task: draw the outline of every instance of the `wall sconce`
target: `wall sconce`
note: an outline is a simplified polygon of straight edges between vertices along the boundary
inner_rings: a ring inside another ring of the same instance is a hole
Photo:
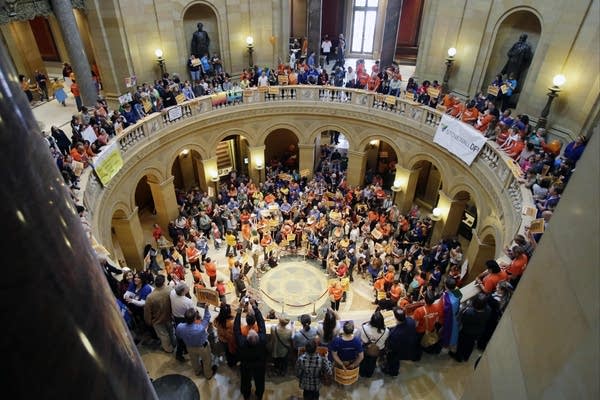
[[[379,140],[371,140],[369,143],[370,149],[373,149],[379,144]]]
[[[190,150],[189,149],[185,149],[181,151],[180,155],[183,157],[187,157],[190,152]]]
[[[247,36],[246,40],[247,50],[248,48],[249,62],[249,66],[252,67],[254,66],[253,59],[254,44],[254,40],[252,36]]]
[[[443,79],[442,87],[443,93],[445,93],[449,92],[449,88],[448,84],[451,68],[453,64],[454,60],[454,56],[455,56],[457,52],[456,48],[452,47],[448,49],[447,53],[448,57],[447,56],[445,64],[446,66],[446,70]]]
[[[161,72],[161,78],[164,76],[165,72],[165,60],[163,57],[163,51],[159,48],[158,47],[155,51],[155,55],[157,59],[157,64],[158,62]]]
[[[442,212],[440,208],[437,207],[432,210],[432,215],[431,217],[432,221],[436,222],[440,220],[441,220],[442,216],[441,217]]]
[[[558,93],[561,91],[561,87],[566,81],[565,75],[559,74],[553,77],[553,86],[548,87],[549,93],[547,94],[548,98],[545,106],[537,123],[536,130],[540,128],[545,128],[551,105],[555,97],[558,97]]]

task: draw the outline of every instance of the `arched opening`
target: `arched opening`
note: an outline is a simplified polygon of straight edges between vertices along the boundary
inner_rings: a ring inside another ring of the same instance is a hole
[[[508,60],[507,54],[513,45],[518,41],[521,34],[527,34],[527,43],[529,43],[534,57],[535,57],[535,52],[541,36],[541,23],[537,16],[533,12],[526,10],[517,10],[509,15],[498,25],[486,72],[485,79],[482,85],[485,89],[492,82],[497,74],[501,73]],[[526,81],[528,73],[528,68],[523,70],[517,83],[517,87],[509,103],[510,108],[515,108],[519,98],[519,94]]]
[[[249,171],[248,167],[250,156],[249,144],[247,140],[243,135],[237,134],[230,134],[218,143],[216,151],[218,172],[220,177],[228,175],[232,172],[235,172],[239,175],[248,175]]]
[[[138,213],[141,215],[145,213],[153,213],[155,209],[154,199],[153,198],[151,189],[148,183],[148,178],[146,175],[141,178],[136,186],[135,191],[135,204],[138,208]]]
[[[459,241],[465,250],[468,246],[468,244],[472,238],[472,230],[476,229],[478,221],[477,216],[478,217],[476,203],[468,191],[459,191],[453,198],[453,200],[464,204],[464,209],[461,216],[457,234]]]
[[[209,40],[209,57],[215,54],[221,55],[220,41],[217,16],[212,8],[204,4],[194,4],[187,9],[183,17],[183,27],[186,40],[185,44],[186,48],[183,54],[191,55],[191,46],[192,38],[197,29],[198,22],[203,24],[203,30],[208,34]],[[198,54],[194,55],[200,58],[204,55]]]
[[[377,183],[381,185],[383,189],[390,189],[394,182],[398,157],[393,147],[388,143],[382,140],[374,139],[369,142],[365,148],[366,165],[365,168],[365,176],[364,180],[365,184]]]
[[[282,170],[289,171],[297,169],[299,164],[298,144],[299,140],[295,133],[288,129],[282,128],[273,131],[268,134],[264,141],[265,149],[265,160],[268,166],[275,168],[281,167]]]
[[[123,236],[120,230],[116,227],[115,220],[121,219],[125,219],[127,216],[123,210],[116,210],[113,214],[111,220],[111,235],[113,251],[112,255],[115,260],[122,266],[126,265],[125,257],[122,248],[120,239],[123,241],[127,239],[124,237],[119,237],[119,233]]]
[[[325,130],[316,136],[314,150],[314,168],[315,172],[321,172],[325,173],[333,171],[338,171],[342,172],[346,171],[348,164],[348,154],[349,144],[347,139],[342,132],[334,130]]]
[[[173,162],[171,170],[171,174],[174,177],[173,184],[176,190],[186,191],[192,188],[201,186],[203,173],[202,159],[200,154],[195,150],[183,149],[177,156]]]
[[[413,167],[419,171],[419,175],[416,186],[413,202],[419,205],[419,206],[427,208],[431,210],[437,205],[439,197],[439,190],[441,190],[443,184],[441,174],[437,167],[429,161],[425,160],[420,160]]]

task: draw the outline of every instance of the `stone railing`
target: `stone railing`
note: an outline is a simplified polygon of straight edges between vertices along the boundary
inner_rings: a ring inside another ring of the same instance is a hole
[[[235,109],[242,112],[249,108],[254,108],[273,104],[305,106],[322,104],[326,107],[347,107],[358,113],[377,114],[381,117],[400,122],[415,129],[427,140],[432,139],[443,114],[439,111],[415,102],[362,90],[323,86],[275,86],[260,90],[256,88],[232,93],[200,97],[162,111],[150,115],[121,132],[114,140],[118,141],[124,163],[126,169],[128,160],[137,153],[137,149],[151,142],[160,135],[164,135],[194,121],[220,115],[222,111]],[[512,161],[492,142],[488,141],[470,169],[473,174],[492,196],[499,219],[505,224],[505,235],[507,239],[522,228],[523,221],[522,210],[524,205],[533,205],[530,193],[520,185]],[[95,212],[99,204],[103,189],[96,177],[90,174],[84,193],[84,203],[91,214]]]

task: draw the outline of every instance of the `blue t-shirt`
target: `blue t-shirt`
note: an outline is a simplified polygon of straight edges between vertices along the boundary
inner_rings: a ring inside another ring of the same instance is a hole
[[[359,337],[355,337],[351,340],[345,340],[340,336],[338,336],[331,341],[330,349],[332,352],[336,352],[339,358],[344,362],[349,361],[354,361],[363,350],[361,339]]]

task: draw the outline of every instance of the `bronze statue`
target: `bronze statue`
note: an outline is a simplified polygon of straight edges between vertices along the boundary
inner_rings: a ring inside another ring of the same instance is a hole
[[[194,32],[191,43],[191,48],[190,53],[201,59],[205,55],[209,55],[209,51],[210,39],[206,31],[203,30],[203,24],[198,22],[197,26],[198,30]]]
[[[533,52],[531,46],[527,41],[527,34],[521,34],[519,39],[510,49],[507,54],[508,58],[507,62],[501,72],[503,74],[509,75],[514,74],[515,79],[519,82],[522,73],[529,67],[533,57]]]

